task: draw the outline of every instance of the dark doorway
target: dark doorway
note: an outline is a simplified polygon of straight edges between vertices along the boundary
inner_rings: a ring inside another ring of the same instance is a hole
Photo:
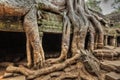
[[[18,56],[20,58],[21,57],[25,57],[26,53],[26,40],[25,33],[19,32],[0,32],[0,61],[3,62],[9,62],[7,61],[11,62],[12,60],[12,62],[16,60],[14,59],[18,59]]]
[[[112,41],[111,39],[114,37],[112,36],[108,36],[108,45],[111,46],[112,44],[111,40]]]
[[[120,36],[118,36],[117,39],[117,47],[120,47]]]
[[[89,48],[89,44],[90,38],[90,32],[87,32],[87,34],[85,40],[85,47],[83,48],[88,49]]]
[[[44,49],[46,58],[53,57],[58,57],[60,54],[61,48],[61,44],[62,34],[46,33],[45,32],[42,40],[43,48]]]

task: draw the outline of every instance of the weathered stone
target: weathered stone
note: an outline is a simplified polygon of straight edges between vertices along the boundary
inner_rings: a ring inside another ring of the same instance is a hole
[[[105,77],[105,80],[120,80],[120,74],[113,72],[109,72],[111,73],[107,73]]]
[[[42,10],[43,16],[42,14],[43,18],[44,19],[39,20],[39,18],[37,22],[39,23],[37,24],[41,26],[39,26],[39,31],[42,32],[47,32],[58,33],[62,33],[62,16],[61,16],[57,14],[52,13],[48,12],[50,13],[43,11]],[[23,32],[24,31],[23,28],[23,24],[21,20],[21,17],[15,17],[17,16],[13,17],[11,16],[6,16],[4,17],[0,17],[0,31],[4,31],[19,32]]]
[[[98,49],[93,51],[94,56],[95,56],[100,59],[110,60],[114,60],[119,59],[120,55],[119,57],[120,53],[120,50],[116,48],[116,50],[114,47],[110,46],[105,46],[104,49]]]
[[[101,68],[107,71],[113,71],[120,72],[120,60],[115,60],[117,61],[105,61],[101,62]]]

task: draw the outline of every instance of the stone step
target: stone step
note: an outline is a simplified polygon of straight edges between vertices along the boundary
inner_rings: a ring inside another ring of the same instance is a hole
[[[120,49],[116,48],[112,49],[103,48],[105,49],[97,49],[93,51],[93,55],[97,57],[98,59],[103,60],[116,60],[120,58]]]
[[[120,80],[120,74],[113,72],[109,72],[111,73],[107,73],[105,76],[105,80]]]
[[[119,72],[120,74],[120,60],[110,61],[105,60],[101,62],[101,68],[104,70],[108,71],[112,71]]]

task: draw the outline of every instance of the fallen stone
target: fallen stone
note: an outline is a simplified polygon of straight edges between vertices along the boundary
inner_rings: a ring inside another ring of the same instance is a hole
[[[109,50],[116,48],[113,46],[104,46],[104,49],[111,49]]]
[[[117,61],[105,61],[101,62],[101,67],[103,70],[110,71],[120,72],[120,60],[115,60]]]
[[[107,73],[105,77],[105,80],[120,80],[120,74],[113,72],[109,72],[111,73]]]
[[[99,59],[102,60],[118,60],[120,57],[120,48],[114,48],[111,46],[106,46],[102,49],[99,49],[93,50],[93,55]]]

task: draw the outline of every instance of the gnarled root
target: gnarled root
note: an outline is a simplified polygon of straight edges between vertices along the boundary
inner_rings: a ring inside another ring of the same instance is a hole
[[[76,59],[77,61],[80,57],[80,54],[76,54],[75,56],[71,58],[66,60],[65,62],[57,64],[55,64],[49,67],[44,68],[37,70],[30,70],[26,68],[22,67],[18,67],[10,66],[6,69],[7,72],[11,72],[15,73],[13,72],[17,73],[21,73],[26,76],[29,78],[27,79],[32,79],[40,76],[44,74],[47,74],[51,72],[58,71],[63,69],[69,65],[74,64],[72,63],[76,63]]]
[[[58,80],[58,79],[65,79],[65,78],[70,78],[71,80],[72,78],[80,78],[80,79],[86,79],[86,80],[96,80],[94,78],[96,78],[89,73],[88,73],[88,71],[86,71],[85,67],[88,68],[86,67],[88,64],[93,72],[94,71],[94,72],[97,76],[100,77],[99,73],[100,73],[100,71],[98,66],[96,66],[97,63],[95,61],[94,57],[92,57],[93,56],[87,53],[85,53],[86,51],[81,50],[81,51],[74,55],[73,57],[66,60],[63,62],[61,63],[51,65],[50,67],[45,67],[45,68],[42,68],[37,70],[30,70],[30,69],[28,69],[22,66],[19,66],[19,67],[10,66],[6,69],[7,72],[11,72],[11,73],[20,73],[24,75],[27,77],[27,79],[35,79],[36,78],[36,79],[39,78],[40,79],[40,78],[45,78],[41,76],[43,76],[46,75],[47,77],[51,77],[52,80],[53,77],[55,77],[54,80]],[[83,59],[80,58],[84,57],[85,60],[87,59],[88,60],[88,63],[87,63],[83,65],[84,61]],[[55,73],[57,71],[59,72],[59,71],[64,71],[59,73]],[[89,61],[88,57],[93,60],[92,61],[91,60]],[[74,72],[75,74],[74,76],[72,73]],[[93,64],[93,63],[96,63],[96,64]],[[65,74],[64,76],[63,74]],[[86,66],[83,66],[86,65]],[[81,55],[83,55],[81,56]],[[72,65],[74,65],[72,66]],[[54,73],[52,74],[52,73]],[[73,72],[72,72],[73,71]],[[74,72],[75,71],[75,72]],[[47,75],[48,75],[48,76]],[[72,76],[71,75],[72,75]],[[56,77],[55,77],[56,76]],[[70,77],[71,76],[71,77]]]
[[[31,67],[32,63],[33,64],[35,68],[40,68],[43,64],[45,59],[44,56],[44,51],[43,50],[41,40],[40,42],[38,27],[37,22],[37,18],[36,14],[37,10],[36,10],[35,6],[32,6],[28,13],[25,15],[24,20],[24,29],[26,34],[27,40],[27,45],[26,43],[27,49],[27,53],[28,67]],[[33,54],[31,51],[31,46],[33,50]]]

